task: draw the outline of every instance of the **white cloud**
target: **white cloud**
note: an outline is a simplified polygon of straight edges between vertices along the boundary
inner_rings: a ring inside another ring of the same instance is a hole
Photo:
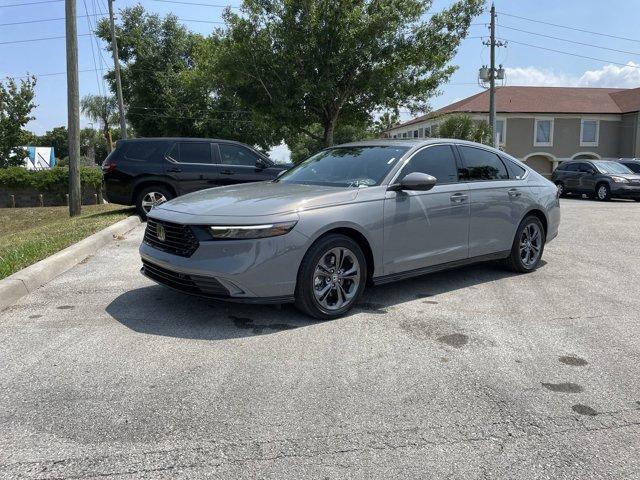
[[[291,152],[288,146],[283,142],[278,145],[273,147],[269,150],[268,155],[274,162],[279,163],[288,163],[290,160]]]
[[[506,68],[506,85],[538,86],[570,86],[624,88],[635,88],[640,87],[640,64],[630,61],[625,66],[608,64],[597,70],[589,70],[580,75],[570,75],[532,66],[526,67]]]

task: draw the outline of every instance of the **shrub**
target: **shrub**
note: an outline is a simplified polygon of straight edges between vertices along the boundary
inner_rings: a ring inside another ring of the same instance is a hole
[[[32,188],[39,192],[48,192],[63,195],[68,192],[69,172],[67,167],[56,167],[51,169],[34,171],[29,171],[21,167],[10,167],[8,168],[0,169],[0,187],[15,188]],[[83,187],[87,186],[99,189],[102,182],[102,175],[100,169],[95,167],[80,167],[80,173],[81,183]]]

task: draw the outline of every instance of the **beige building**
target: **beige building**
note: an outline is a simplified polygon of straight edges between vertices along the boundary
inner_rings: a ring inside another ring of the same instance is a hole
[[[526,163],[539,172],[549,176],[560,162],[568,159],[583,158],[605,158],[640,157],[640,88],[629,89],[556,87],[535,87],[507,86],[497,88],[496,95],[497,126],[496,131],[500,148]],[[488,91],[484,91],[426,115],[401,124],[387,131],[384,136],[391,138],[422,138],[437,134],[435,128],[447,115],[466,113],[476,120],[488,120],[489,98]]]

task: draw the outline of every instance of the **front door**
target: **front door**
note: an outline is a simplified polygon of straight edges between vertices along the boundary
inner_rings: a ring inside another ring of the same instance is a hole
[[[452,147],[446,144],[428,146],[415,153],[397,176],[397,181],[412,172],[422,172],[436,177],[437,183],[430,191],[387,191],[384,206],[384,274],[391,274],[418,269],[454,261],[466,259],[468,254],[469,205],[467,184],[458,182],[458,168]]]
[[[464,145],[458,145],[464,165],[464,178],[468,183],[470,204],[469,241],[469,257],[476,257],[509,251],[512,246],[516,230],[531,200],[531,193],[524,181],[509,173],[504,161],[496,154],[488,150]]]
[[[270,161],[262,158],[257,153],[246,147],[238,144],[221,142],[217,144],[221,166],[219,184],[223,185],[261,181],[274,177],[266,173],[265,170],[270,165]]]

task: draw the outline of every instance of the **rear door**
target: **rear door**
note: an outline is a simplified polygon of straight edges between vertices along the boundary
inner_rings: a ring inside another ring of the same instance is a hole
[[[437,177],[437,183],[430,191],[387,191],[384,206],[384,257],[385,273],[390,274],[413,270],[468,258],[469,203],[466,184],[458,181],[458,167],[452,146],[447,144],[428,146],[416,152],[396,177],[398,181],[405,176],[413,172],[425,173]]]
[[[505,160],[491,150],[465,145],[457,145],[463,161],[463,178],[467,183],[469,190],[470,209],[469,232],[469,257],[476,257],[510,250],[517,227],[526,210],[531,194],[524,181],[509,171]]]
[[[595,193],[595,188],[597,176],[597,170],[593,164],[586,162],[581,162],[579,169],[579,179],[578,188],[581,193]]]
[[[240,183],[255,182],[273,178],[273,174],[266,171],[271,166],[271,162],[261,156],[256,152],[249,148],[239,144],[220,142],[214,146],[218,151],[221,166],[219,183],[223,185]]]
[[[179,194],[184,194],[218,185],[218,180],[220,177],[220,166],[217,162],[217,153],[212,147],[212,143],[208,141],[179,141],[175,143],[167,155],[165,167],[166,174],[172,178],[177,182],[179,190]]]
[[[579,190],[579,181],[580,175],[579,170],[580,166],[580,162],[575,162],[563,166],[563,170],[562,179],[564,183],[565,192],[575,192]]]

